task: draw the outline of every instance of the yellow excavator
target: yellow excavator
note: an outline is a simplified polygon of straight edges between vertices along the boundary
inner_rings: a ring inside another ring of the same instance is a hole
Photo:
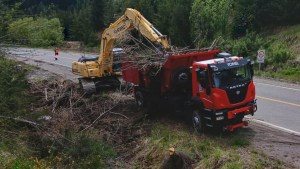
[[[118,80],[118,76],[122,75],[121,68],[121,63],[115,64],[113,62],[117,62],[124,53],[122,48],[112,48],[115,40],[131,30],[136,29],[142,34],[150,40],[155,43],[160,43],[164,50],[168,50],[170,47],[166,36],[161,34],[158,30],[154,28],[152,24],[146,19],[142,16],[140,12],[134,9],[127,8],[125,14],[119,18],[116,22],[110,25],[109,28],[105,29],[102,35],[100,49],[100,55],[98,56],[85,57],[79,58],[79,60],[72,63],[72,72],[76,75],[83,77],[78,79],[84,91],[88,93],[92,93],[96,92],[96,88],[107,86],[120,86],[120,81]]]

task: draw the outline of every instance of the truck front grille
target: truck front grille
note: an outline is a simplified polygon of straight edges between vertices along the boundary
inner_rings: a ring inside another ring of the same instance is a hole
[[[230,103],[233,104],[239,103],[245,100],[246,94],[247,94],[247,90],[248,86],[243,86],[245,87],[241,87],[236,89],[227,90],[227,92],[226,90],[228,98]]]

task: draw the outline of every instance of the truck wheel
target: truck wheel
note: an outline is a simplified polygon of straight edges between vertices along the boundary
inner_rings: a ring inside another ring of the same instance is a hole
[[[139,90],[135,92],[135,97],[137,105],[142,108],[146,107],[146,103],[145,100],[146,102],[145,98],[146,100],[144,93],[141,91]]]
[[[179,67],[172,72],[171,77],[171,81],[174,86],[181,87],[185,87],[188,83],[190,80],[190,75],[189,68],[182,66],[183,67]]]
[[[194,129],[198,132],[204,132],[205,128],[204,120],[203,116],[200,112],[199,110],[195,109],[193,110],[192,111],[192,124]]]

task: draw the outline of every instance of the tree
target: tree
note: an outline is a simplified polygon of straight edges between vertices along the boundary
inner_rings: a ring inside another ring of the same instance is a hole
[[[177,1],[169,0],[163,0],[156,2],[155,5],[157,9],[157,14],[155,15],[154,22],[154,26],[158,28],[162,33],[168,35],[171,39],[173,45],[183,46],[187,46],[191,44],[190,24],[189,19],[190,15],[191,7],[193,0],[175,0]]]
[[[220,36],[226,37],[230,37],[231,33],[232,25],[232,18],[233,10],[232,6],[233,4],[233,0],[195,0],[194,4],[193,4],[190,18],[191,26],[191,31],[192,37],[197,37],[202,30],[203,34],[203,44],[206,45],[210,45],[214,39]]]
[[[260,1],[258,0],[254,0],[258,3],[259,1],[260,6],[257,10],[258,21],[264,26],[277,25],[288,25],[298,23],[300,18],[300,4],[299,0],[271,0],[273,1],[265,0]],[[263,8],[260,7],[263,6]]]
[[[62,33],[63,29],[60,25],[60,23],[59,19],[55,18],[53,19],[39,18],[35,20],[31,17],[27,18],[21,19],[19,19],[9,24],[9,28],[8,31],[13,41],[17,42],[21,44],[29,44],[35,46],[56,46],[61,45],[64,38],[64,37]]]
[[[94,31],[100,31],[105,27],[104,22],[104,13],[106,2],[105,0],[93,0],[91,3],[91,20],[93,27]]]
[[[111,23],[114,23],[119,17],[123,15],[121,8],[122,9],[121,1],[119,0],[108,0],[106,3],[104,15],[103,20],[104,18],[104,22],[105,28],[109,27]]]
[[[123,12],[125,12],[126,8],[132,8],[138,10],[145,18],[151,22],[152,22],[153,16],[154,18],[154,13],[153,6],[151,2],[153,2],[150,0],[124,0],[123,7]]]
[[[74,10],[72,23],[70,29],[70,35],[73,40],[77,40],[82,41],[86,44],[84,45],[94,46],[99,43],[98,40],[99,42],[96,32],[93,28],[92,15],[92,9],[91,4],[89,0],[77,0],[77,5]]]
[[[13,19],[13,17],[19,13],[19,8],[21,4],[22,3],[16,3],[9,7],[1,0],[0,1],[0,10],[1,8],[0,17],[0,40],[2,40],[9,37],[7,33],[8,33],[8,27],[10,23]]]

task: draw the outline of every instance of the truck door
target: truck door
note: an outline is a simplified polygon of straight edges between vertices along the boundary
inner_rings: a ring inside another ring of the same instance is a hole
[[[197,86],[193,86],[194,94],[201,99],[203,103],[206,108],[212,108],[212,99],[211,94],[212,96],[211,90],[210,79],[208,75],[209,75],[208,69],[204,68],[197,68],[195,72],[196,72],[197,76],[196,77],[198,78],[194,79],[192,80],[197,82],[192,84]]]

